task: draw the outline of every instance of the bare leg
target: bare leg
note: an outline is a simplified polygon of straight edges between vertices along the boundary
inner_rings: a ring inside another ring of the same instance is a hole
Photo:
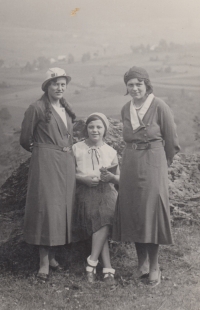
[[[149,261],[148,257],[147,244],[143,243],[137,243],[136,241],[135,245],[138,259],[138,270],[140,275],[142,275],[148,273],[149,273]]]
[[[101,252],[105,242],[108,236],[109,231],[109,227],[106,225],[101,228],[96,232],[92,235],[92,250],[90,258],[93,261],[97,261]]]
[[[40,246],[39,248],[40,262],[40,266],[39,273],[48,274],[49,274],[49,248],[44,246]]]
[[[55,258],[55,251],[54,247],[50,247],[49,254],[49,264],[54,267],[55,267],[59,264],[58,263]]]
[[[102,249],[101,254],[102,259],[104,268],[112,268],[111,266],[110,257],[110,253],[109,249],[108,240],[106,240],[104,244]]]
[[[149,257],[150,267],[149,279],[150,281],[157,280],[159,275],[159,270],[158,257],[159,245],[157,244],[150,243],[148,244],[147,245],[147,249]]]

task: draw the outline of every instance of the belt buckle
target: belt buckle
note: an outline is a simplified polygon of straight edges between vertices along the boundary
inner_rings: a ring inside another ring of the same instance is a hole
[[[137,150],[138,146],[136,143],[132,143],[132,148],[136,150]]]

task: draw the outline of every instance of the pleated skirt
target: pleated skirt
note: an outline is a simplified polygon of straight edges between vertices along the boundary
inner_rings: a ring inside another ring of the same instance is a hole
[[[78,183],[77,185],[75,199],[75,204],[72,223],[72,241],[76,242],[77,241],[85,240],[92,236],[92,234],[99,230],[102,227],[106,225],[112,226],[113,222],[116,203],[117,197],[117,192],[114,187],[113,184],[100,182],[98,186],[94,187],[89,187],[83,184]]]

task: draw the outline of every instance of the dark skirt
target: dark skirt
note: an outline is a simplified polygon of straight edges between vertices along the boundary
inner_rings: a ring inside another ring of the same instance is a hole
[[[117,196],[117,192],[115,189],[113,184],[100,182],[98,186],[94,187],[89,187],[83,184],[78,183],[77,186],[75,200],[75,205],[73,217],[72,230],[72,241],[76,242],[78,241],[85,240],[91,237],[94,232],[98,231],[102,227],[106,225],[112,225],[113,223],[114,214]]]
[[[125,241],[143,243],[166,244],[172,244],[172,238],[170,220],[170,212],[168,188],[168,171],[165,153],[163,147],[156,148],[145,150],[137,150],[125,148],[123,155],[121,169],[119,189],[119,197],[117,203],[113,227],[112,239],[116,241]]]

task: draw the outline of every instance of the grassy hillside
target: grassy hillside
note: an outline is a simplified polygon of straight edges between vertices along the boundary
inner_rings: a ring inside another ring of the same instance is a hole
[[[52,66],[59,66],[65,69],[72,78],[67,90],[66,95],[67,100],[72,104],[78,118],[82,118],[95,111],[102,112],[109,116],[120,118],[120,111],[122,107],[130,98],[124,95],[126,90],[123,80],[123,75],[130,66],[135,65],[144,66],[149,72],[154,89],[155,95],[164,99],[172,109],[174,113],[181,146],[183,152],[196,152],[198,149],[194,140],[195,134],[193,123],[194,116],[200,115],[200,109],[199,105],[200,91],[199,82],[200,78],[199,69],[200,61],[198,56],[194,57],[192,66],[188,57],[183,57],[178,53],[160,53],[156,61],[152,61],[152,56],[155,59],[156,54],[143,54],[138,53],[133,54],[93,59],[85,63],[79,62],[69,65],[66,62],[56,63]],[[4,88],[0,88],[0,110],[5,106],[11,115],[10,119],[6,120],[1,124],[2,128],[1,133],[3,137],[1,144],[1,157],[6,157],[6,163],[0,165],[0,172],[4,171],[5,175],[16,166],[22,155],[22,150],[13,153],[13,145],[15,149],[18,142],[19,134],[12,135],[14,131],[19,131],[25,109],[33,102],[41,96],[42,92],[40,86],[42,82],[44,74],[47,68],[41,71],[35,71],[31,73],[25,74],[20,73],[20,68],[0,68],[0,85],[3,81],[10,87]],[[170,67],[170,72],[166,72],[166,67]],[[196,66],[194,66],[194,58],[196,62]],[[17,160],[12,160],[14,156]]]

